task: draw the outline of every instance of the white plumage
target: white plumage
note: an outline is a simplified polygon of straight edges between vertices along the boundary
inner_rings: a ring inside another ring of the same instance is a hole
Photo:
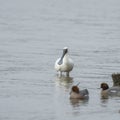
[[[68,52],[68,48],[66,47],[63,48],[63,53],[61,57],[56,60],[55,65],[55,70],[61,73],[59,74],[62,75],[62,72],[66,72],[66,75],[69,76],[69,72],[72,71],[74,65],[73,61],[69,56]]]

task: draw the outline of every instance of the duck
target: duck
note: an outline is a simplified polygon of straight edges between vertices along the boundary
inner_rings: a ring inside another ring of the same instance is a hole
[[[120,96],[120,86],[118,86],[108,87],[110,86],[106,83],[101,83],[100,87],[102,88],[101,93],[101,98],[108,98],[110,96]]]
[[[87,89],[80,90],[78,86],[77,85],[73,85],[75,86],[72,86],[70,94],[70,99],[82,99],[82,100],[90,98],[89,97],[89,93]]]
[[[60,73],[59,74],[61,77],[62,73],[62,72],[66,72],[66,76],[69,76],[70,70],[71,72],[74,66],[73,60],[71,59],[68,53],[68,47],[64,47],[63,49],[63,53],[61,57],[56,60],[55,65],[55,70]]]

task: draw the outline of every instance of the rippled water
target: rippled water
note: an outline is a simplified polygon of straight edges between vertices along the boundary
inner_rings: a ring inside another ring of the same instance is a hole
[[[79,120],[85,119],[88,120],[92,120],[94,119],[99,120],[103,119],[108,120],[118,120],[120,117],[120,97],[111,98],[104,100],[100,99],[100,91],[99,87],[101,82],[107,82],[111,87],[112,83],[111,73],[120,71],[120,0],[106,0],[102,1],[98,0],[3,0],[5,1],[0,0],[0,120]],[[56,71],[54,69],[54,63],[57,58],[61,56],[63,46],[68,46],[70,55],[74,61],[75,66],[69,78],[64,77],[60,78],[56,75]],[[85,88],[89,89],[90,97],[89,101],[71,101],[69,98],[69,94],[71,86],[78,83],[79,81],[81,89]]]

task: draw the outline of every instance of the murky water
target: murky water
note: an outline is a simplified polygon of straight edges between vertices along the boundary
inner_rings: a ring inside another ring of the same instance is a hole
[[[0,120],[79,120],[85,119],[88,120],[99,120],[103,119],[108,120],[118,120],[120,117],[120,97],[111,98],[104,100],[100,100],[100,91],[99,87],[101,82],[107,82],[111,87],[112,83],[111,73],[120,72],[120,0],[103,0],[105,1],[97,0],[0,0]],[[57,77],[56,72],[54,69],[54,63],[57,58],[61,56],[63,46],[68,46],[70,55],[74,61],[75,66],[69,78],[62,77],[62,78]],[[85,88],[89,89],[90,97],[88,101],[71,101],[69,98],[69,94],[71,86],[78,83],[79,81],[81,89]]]

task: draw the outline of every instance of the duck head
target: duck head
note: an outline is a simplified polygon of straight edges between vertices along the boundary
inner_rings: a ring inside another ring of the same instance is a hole
[[[106,90],[110,88],[109,87],[107,83],[101,83],[101,86],[102,90]]]
[[[78,86],[73,86],[72,89],[73,92],[78,93],[80,92]]]

